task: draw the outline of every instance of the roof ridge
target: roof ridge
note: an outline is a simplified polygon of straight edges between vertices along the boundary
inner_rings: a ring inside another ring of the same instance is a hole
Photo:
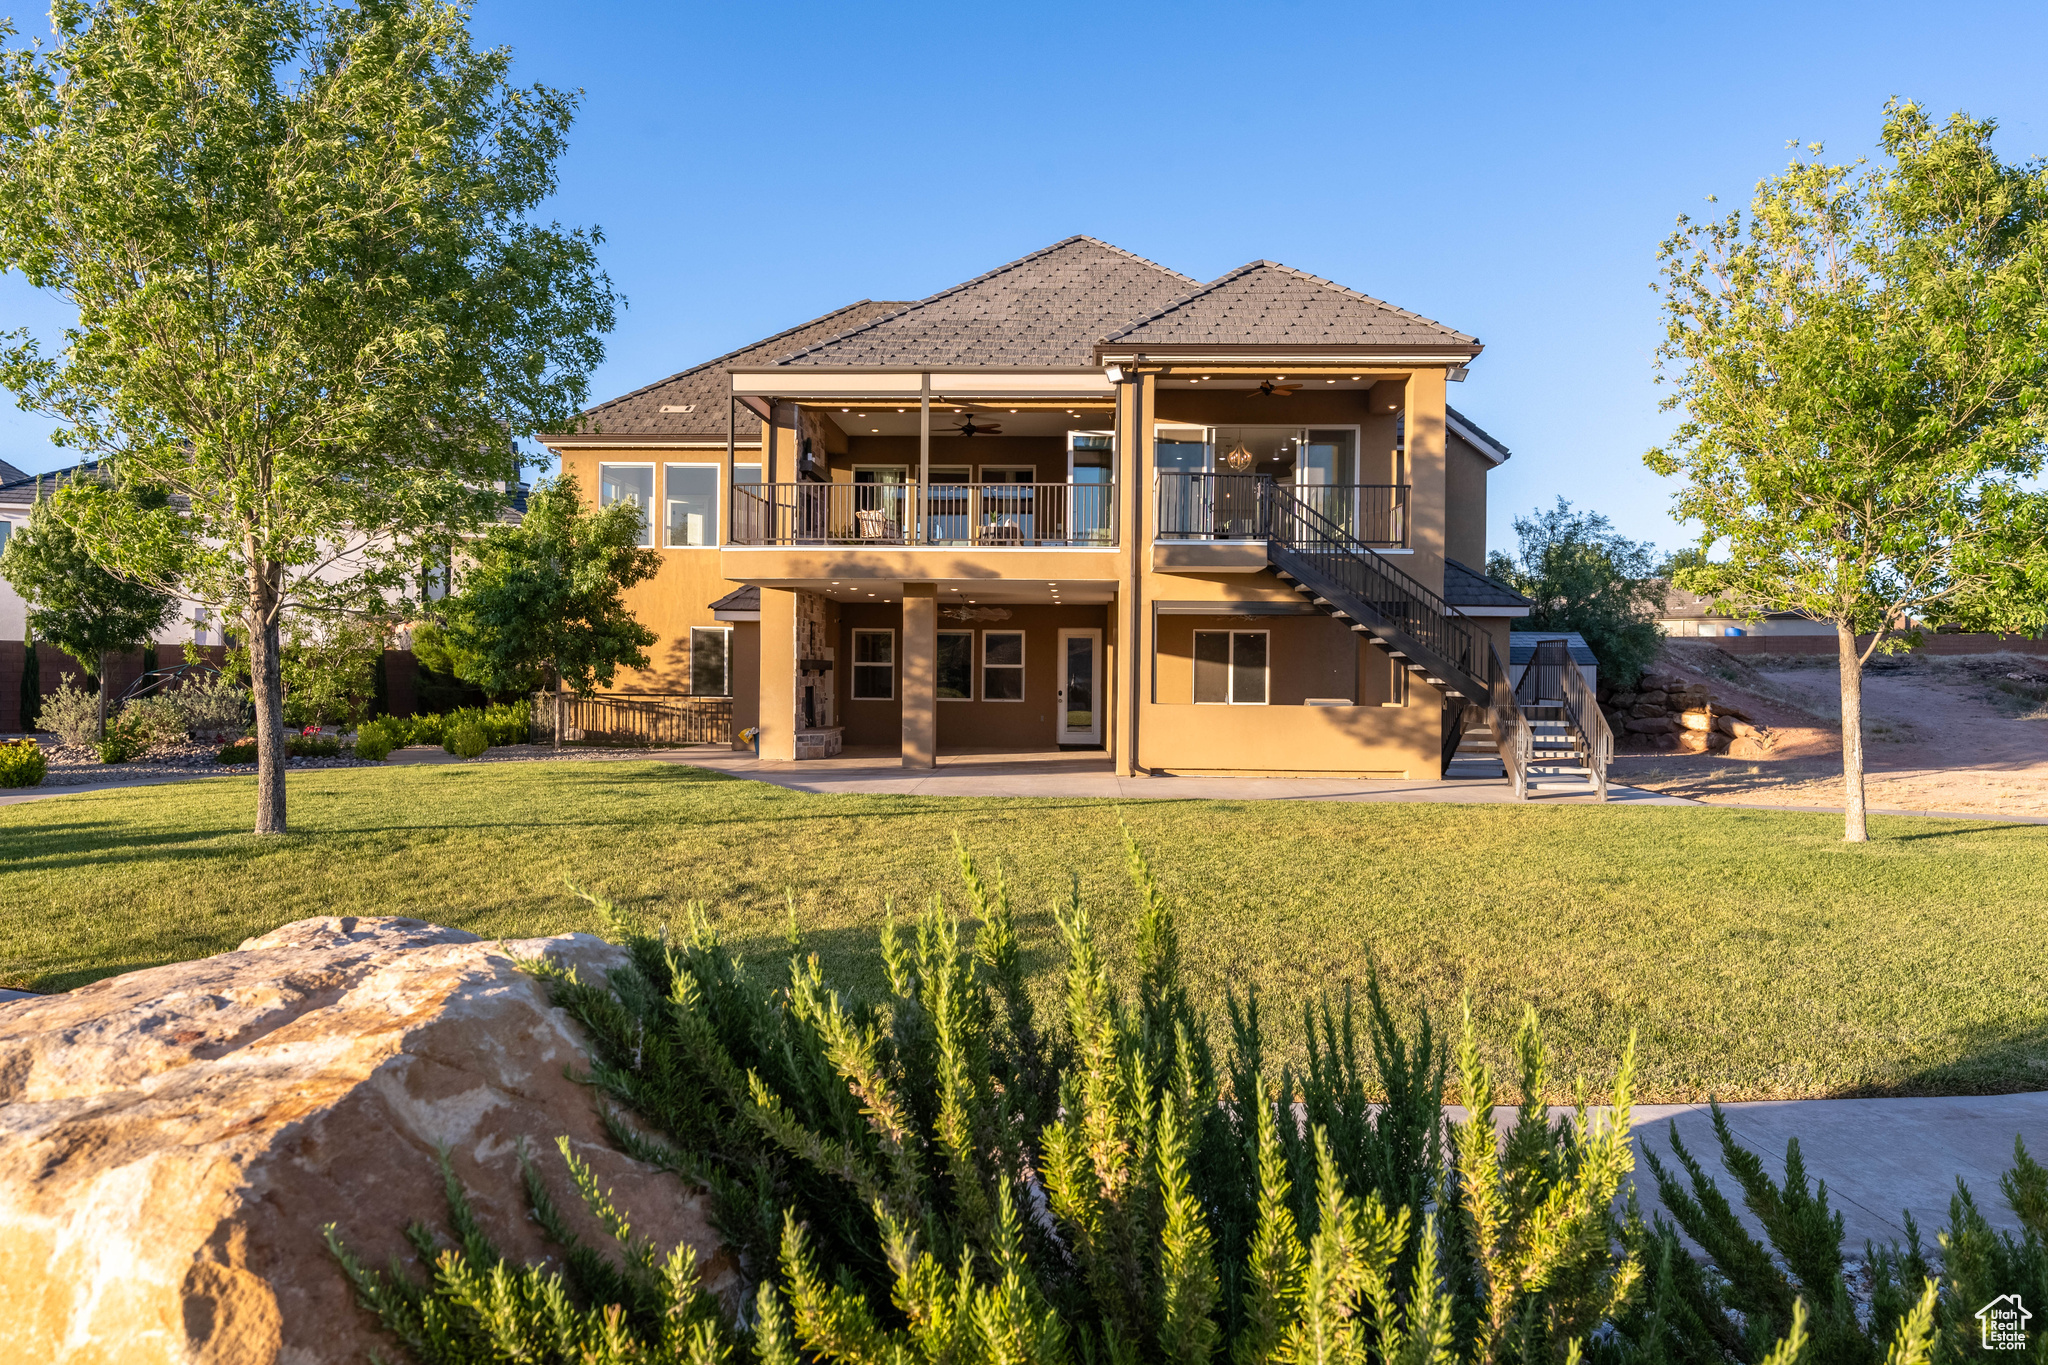
[[[1105,338],[1105,342],[1116,340],[1189,304],[1218,288],[1254,270],[1271,268],[1440,330],[1461,341],[1477,344],[1477,338],[1460,332],[1446,324],[1337,282],[1273,260],[1261,258],[1246,263],[1222,275],[1146,317],[1135,320]]]
[[[801,357],[873,329],[952,295],[986,282],[1035,260],[1077,243],[1088,243],[1191,283],[1193,278],[1124,249],[1085,234],[1073,235],[991,269],[979,275],[907,304],[896,311],[873,319],[846,332],[824,339],[781,358],[776,365],[787,364]]]
[[[783,338],[832,318],[876,301],[863,298],[843,306],[697,364],[582,411],[578,415],[579,419],[595,414],[631,399],[754,350],[767,346]]]

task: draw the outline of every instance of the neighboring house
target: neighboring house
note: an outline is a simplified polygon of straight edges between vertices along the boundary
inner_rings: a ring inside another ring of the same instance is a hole
[[[1833,625],[1796,610],[1768,612],[1753,620],[1713,610],[1713,600],[1667,585],[1657,620],[1658,627],[1666,636],[1681,637],[1807,636],[1835,634]]]
[[[1470,701],[1482,703],[1505,668],[1509,627],[1531,604],[1482,574],[1487,476],[1510,452],[1445,401],[1482,349],[1474,337],[1326,280],[1260,260],[1205,284],[1088,237],[1073,237],[913,304],[862,301],[590,409],[574,431],[542,436],[596,505],[626,500],[649,510],[644,543],[662,552],[661,573],[628,593],[632,610],[660,636],[652,666],[618,684],[636,693],[731,695],[734,728],[757,725],[766,760],[882,748],[916,768],[947,752],[1103,749],[1121,772],[1261,772],[1437,777]]]
[[[37,496],[47,497],[66,481],[96,475],[99,462],[91,461],[40,475],[28,475],[0,461],[0,548],[15,526],[25,523]],[[220,646],[235,632],[234,621],[223,622],[218,609],[193,599],[181,598],[169,624],[158,634],[153,644]],[[21,641],[26,627],[26,605],[11,583],[0,576],[0,641]],[[445,594],[448,573],[446,564],[423,566],[418,588],[421,596],[432,600]],[[515,524],[523,513],[528,488],[521,483],[512,489],[498,519]],[[355,571],[346,559],[324,570],[331,578]]]

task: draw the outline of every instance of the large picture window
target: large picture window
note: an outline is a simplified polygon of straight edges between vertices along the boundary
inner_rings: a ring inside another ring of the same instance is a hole
[[[855,630],[853,634],[854,656],[852,671],[852,698],[856,700],[889,700],[894,698],[894,632],[890,630]]]
[[[730,696],[730,645],[732,633],[730,629],[697,627],[691,629],[691,690],[694,695],[713,696]]]
[[[973,632],[937,632],[936,647],[936,695],[939,700],[973,700]]]
[[[1024,634],[1020,631],[984,631],[983,635],[982,658],[982,696],[985,701],[1020,702],[1024,700],[1024,672],[1025,650]]]
[[[600,464],[599,469],[599,506],[605,509],[620,501],[628,503],[641,510],[641,535],[637,542],[638,546],[651,548],[653,544],[653,528],[651,513],[654,506],[654,468],[650,465],[622,465]]]
[[[718,544],[719,468],[714,465],[671,465],[666,466],[664,495],[667,544],[672,547],[709,547]]]
[[[1268,631],[1195,631],[1194,636],[1194,701],[1198,704],[1263,705],[1268,702]]]

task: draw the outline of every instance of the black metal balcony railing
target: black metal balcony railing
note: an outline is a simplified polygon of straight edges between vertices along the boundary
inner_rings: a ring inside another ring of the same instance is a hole
[[[921,510],[917,485],[801,482],[734,486],[731,543],[750,546],[811,545],[1043,547],[1115,545],[1117,528],[1115,486],[1107,484],[1003,483],[932,484],[926,488]]]
[[[1161,472],[1158,476],[1158,539],[1271,539],[1276,495],[1284,495],[1361,544],[1374,548],[1405,548],[1408,542],[1410,485],[1282,485],[1265,475]]]

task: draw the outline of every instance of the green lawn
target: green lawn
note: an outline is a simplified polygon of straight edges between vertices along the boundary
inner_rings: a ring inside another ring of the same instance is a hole
[[[1466,992],[1492,1039],[1505,1039],[1527,1002],[1542,1012],[1560,1091],[1577,1072],[1608,1075],[1631,1028],[1640,1031],[1643,1100],[2005,1091],[2048,1087],[2048,829],[1982,822],[1876,819],[1876,843],[1844,847],[1838,817],[1699,808],[1171,801],[1122,807],[1177,904],[1189,972],[1218,1018],[1226,985],[1258,984],[1275,1047],[1293,1053],[1301,1001],[1361,980],[1374,956],[1396,1002],[1451,1017]],[[0,984],[52,991],[121,971],[218,952],[287,920],[323,914],[404,914],[507,938],[597,927],[564,878],[609,895],[649,921],[678,917],[696,900],[762,971],[780,972],[790,892],[808,941],[837,983],[865,992],[881,980],[875,933],[891,897],[901,915],[941,893],[957,904],[951,833],[1011,868],[1025,945],[1048,1004],[1062,963],[1051,913],[1077,871],[1114,963],[1127,964],[1130,897],[1112,804],[1100,801],[811,796],[665,764],[567,763],[334,770],[291,775],[292,836],[252,837],[253,778],[233,778],[0,807]]]

